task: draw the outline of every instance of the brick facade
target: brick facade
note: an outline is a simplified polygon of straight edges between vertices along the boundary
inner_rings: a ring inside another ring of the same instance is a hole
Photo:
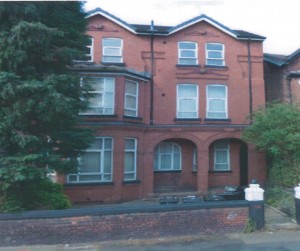
[[[260,184],[264,184],[266,177],[264,154],[256,151],[255,147],[241,140],[241,133],[249,124],[248,116],[250,111],[265,103],[263,67],[262,37],[241,31],[233,31],[205,15],[175,27],[154,26],[153,33],[149,32],[151,26],[138,26],[130,25],[100,9],[89,13],[87,34],[94,38],[93,61],[87,64],[82,62],[74,66],[74,71],[83,76],[102,77],[113,77],[115,82],[114,114],[110,115],[92,115],[84,116],[86,126],[92,126],[96,131],[96,137],[111,137],[113,141],[112,159],[113,165],[112,179],[108,182],[69,182],[64,176],[59,179],[66,184],[66,192],[73,202],[117,202],[138,199],[153,195],[167,187],[167,192],[192,192],[204,195],[210,188],[227,185],[246,185],[253,179],[257,179]],[[197,119],[181,119],[177,117],[178,104],[177,95],[177,85],[186,83],[197,86]],[[228,116],[224,119],[207,119],[207,87],[212,84],[226,86],[227,94],[226,100]],[[180,170],[154,171],[156,149],[163,142],[170,142],[180,148]],[[123,42],[122,52],[123,60],[122,64],[102,63],[103,54],[102,45],[103,38],[120,38]],[[136,179],[131,181],[124,181],[125,142],[128,138],[137,140]],[[138,85],[138,116],[124,116],[124,102],[125,82],[128,80],[136,81]],[[178,45],[179,41],[191,41],[197,44],[197,53],[198,63],[194,65],[178,65]],[[219,140],[228,141],[229,169],[221,172],[214,170],[214,143]],[[209,66],[206,61],[205,44],[215,43],[224,45],[224,66]]]

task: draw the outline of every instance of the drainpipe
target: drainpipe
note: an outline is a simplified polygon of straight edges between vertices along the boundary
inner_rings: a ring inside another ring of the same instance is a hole
[[[249,109],[250,115],[252,114],[253,110],[253,102],[252,85],[252,70],[251,57],[251,53],[250,44],[251,46],[250,40],[250,36],[247,42],[248,56],[248,71],[249,87]],[[252,123],[252,119],[250,119],[250,123]]]
[[[154,74],[154,30],[155,32],[154,26],[154,22],[152,19],[150,28],[151,34],[150,46],[151,64],[151,68],[150,70],[151,74],[150,85],[150,125],[153,125],[154,111]]]
[[[293,103],[293,100],[291,86],[292,76],[289,75],[291,74],[287,74],[286,81],[287,79],[287,87],[288,91],[287,89],[288,93],[287,95],[288,101],[289,103]]]

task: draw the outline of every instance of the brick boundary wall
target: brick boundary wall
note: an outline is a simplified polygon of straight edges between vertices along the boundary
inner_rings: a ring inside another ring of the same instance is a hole
[[[248,202],[244,201],[235,201],[233,202],[217,202],[188,204],[139,206],[123,206],[87,208],[52,211],[33,211],[15,215],[9,214],[4,214],[0,215],[0,246],[46,244],[60,244],[88,242],[129,239],[141,239],[148,238],[202,234],[210,234],[234,232],[240,232],[244,227],[248,218]]]

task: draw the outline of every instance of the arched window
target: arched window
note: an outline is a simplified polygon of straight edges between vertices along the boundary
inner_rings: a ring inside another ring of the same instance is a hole
[[[172,142],[161,142],[156,146],[155,151],[154,170],[157,171],[166,171],[181,170],[181,151],[180,146]]]

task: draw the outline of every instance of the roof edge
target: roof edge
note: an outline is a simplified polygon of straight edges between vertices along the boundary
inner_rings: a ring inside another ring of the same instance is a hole
[[[118,24],[124,28],[128,30],[133,33],[137,34],[135,30],[130,24],[123,20],[102,9],[98,7],[97,8],[86,13],[86,17],[84,18],[89,18],[96,15],[101,15]]]

